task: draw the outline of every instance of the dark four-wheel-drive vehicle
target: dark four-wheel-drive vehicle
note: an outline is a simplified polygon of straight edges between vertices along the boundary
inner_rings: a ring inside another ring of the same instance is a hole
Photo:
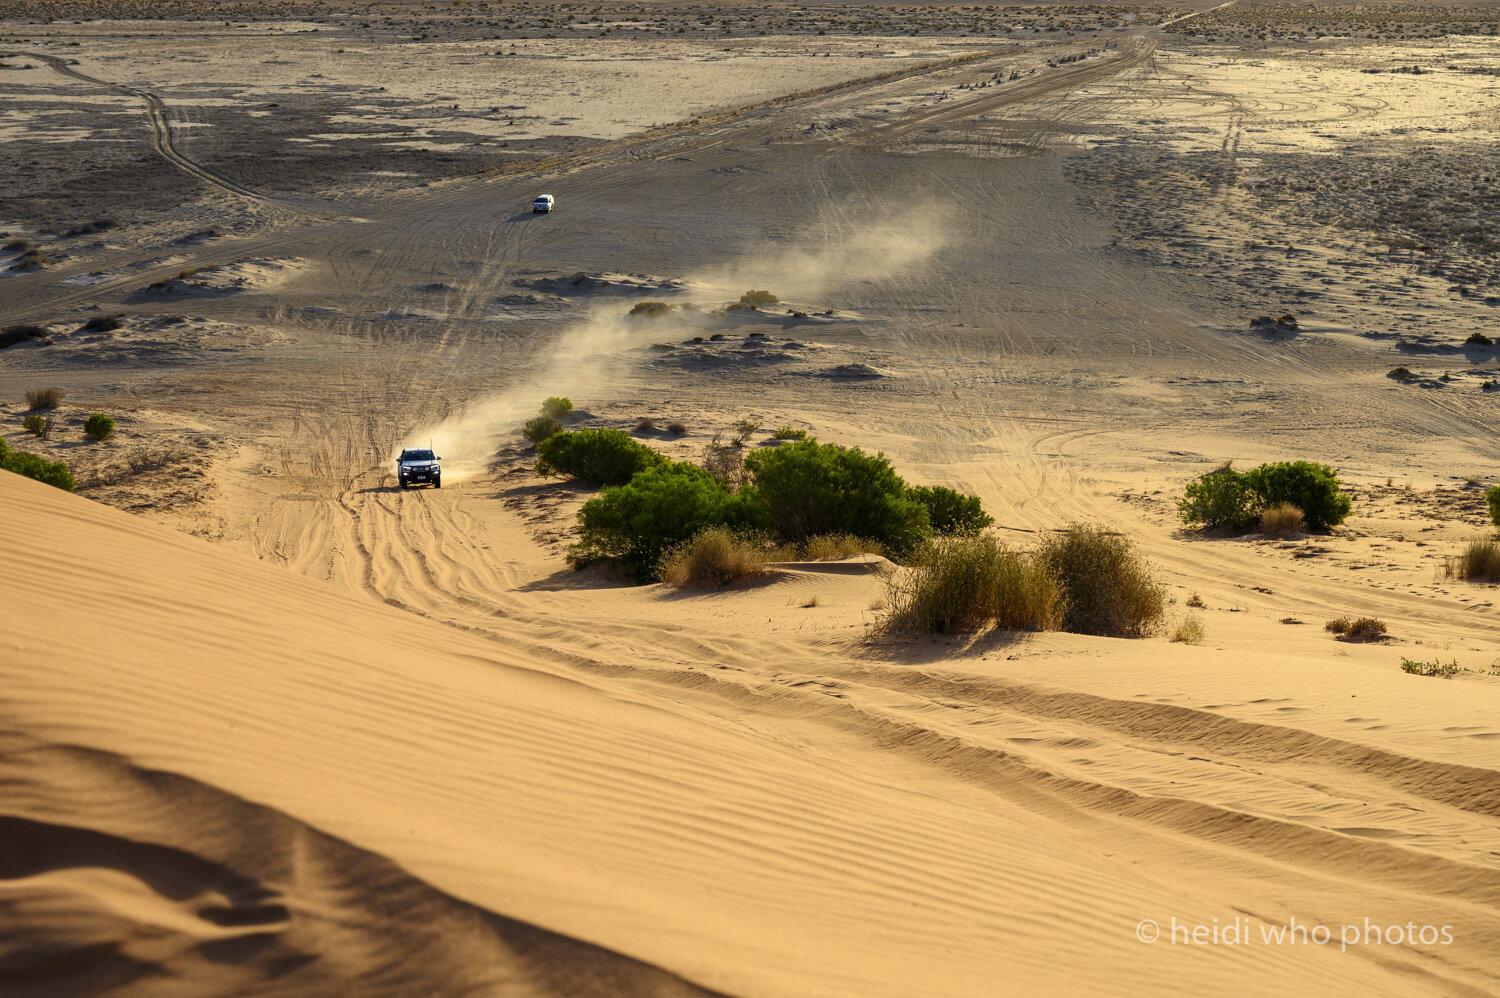
[[[435,455],[431,449],[404,449],[398,459],[398,476],[400,487],[404,489],[414,484],[424,483],[441,489],[441,478],[440,457]]]

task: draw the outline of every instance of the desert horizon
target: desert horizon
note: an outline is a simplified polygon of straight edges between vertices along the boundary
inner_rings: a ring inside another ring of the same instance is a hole
[[[1491,2],[1360,2],[650,4],[3,0],[0,35],[0,469],[9,598],[0,653],[0,995],[912,996],[1226,994],[1482,995],[1500,992],[1500,479],[1494,446],[1500,391],[1500,8]]]

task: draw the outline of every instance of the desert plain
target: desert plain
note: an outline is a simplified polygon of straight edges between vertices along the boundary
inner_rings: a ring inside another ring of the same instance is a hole
[[[1500,992],[1500,642],[1494,585],[1446,571],[1469,540],[1493,534],[1483,493],[1496,482],[1500,301],[1500,6],[1489,3],[912,4],[128,2],[0,2],[0,325],[37,330],[0,351],[0,430],[10,447],[69,463],[76,494],[0,472],[5,594],[0,650],[0,995],[908,996],[1242,994],[1488,995]],[[619,428],[680,461],[744,422],[751,452],[782,426],[886,456],[908,482],[977,494],[1005,543],[1024,548],[1076,522],[1130,537],[1170,597],[1163,628],[1133,640],[1054,632],[893,635],[880,558],[794,561],[721,589],[670,588],[567,562],[588,488],[540,474],[520,427],[553,394],[573,400],[573,425]],[[1354,511],[1332,532],[1228,536],[1185,526],[1176,499],[1203,472],[1292,459],[1334,466]],[[399,489],[395,455],[426,445],[443,455],[443,489]],[[1384,621],[1381,641],[1340,642],[1323,623],[1346,614]],[[45,439],[22,429],[29,391],[62,392]],[[80,427],[99,411],[117,431],[97,444]],[[1453,665],[1450,677],[1410,675],[1402,660]],[[648,299],[676,306],[661,320],[627,314]],[[729,310],[753,288],[780,301]]]

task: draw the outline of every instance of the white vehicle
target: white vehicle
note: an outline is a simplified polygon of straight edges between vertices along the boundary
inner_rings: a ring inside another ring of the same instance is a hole
[[[548,194],[538,195],[534,201],[532,207],[533,213],[547,213],[552,211],[554,206],[555,200],[553,196]]]

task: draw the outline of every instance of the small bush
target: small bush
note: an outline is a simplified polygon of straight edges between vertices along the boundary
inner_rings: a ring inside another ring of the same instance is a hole
[[[101,218],[73,227],[65,232],[64,236],[74,236],[90,234],[97,234],[117,227],[118,223],[114,219],[108,218]]]
[[[928,512],[930,525],[936,534],[974,535],[994,522],[993,517],[985,513],[977,496],[963,494],[943,486],[908,488],[908,495],[924,505]]]
[[[48,335],[48,330],[44,327],[32,324],[15,324],[6,327],[0,331],[0,349],[20,343],[35,339],[43,338]]]
[[[1413,373],[1405,366],[1398,366],[1393,368],[1388,372],[1387,377],[1402,381],[1410,380],[1414,377]]]
[[[932,534],[926,507],[908,495],[907,487],[882,454],[869,455],[858,449],[820,443],[813,437],[790,444],[753,453],[744,460],[761,502],[781,538],[798,543],[816,535],[845,533],[879,540],[898,557],[915,550]]]
[[[111,331],[121,328],[123,324],[121,315],[102,315],[92,317],[79,327],[78,332],[100,332]]]
[[[723,443],[723,433],[717,432],[703,447],[702,465],[719,484],[728,489],[738,488],[745,479],[744,454],[737,448]]]
[[[24,416],[22,422],[23,427],[37,437],[42,438],[49,436],[52,425],[52,421],[40,415],[33,414]]]
[[[807,431],[803,429],[795,428],[789,425],[783,425],[775,430],[773,434],[773,439],[780,440],[800,440],[805,439],[807,435]]]
[[[1063,620],[1064,594],[1057,578],[1046,566],[1027,554],[1010,550],[993,537],[941,538],[924,547],[914,567],[891,574],[887,582],[890,612],[884,626],[896,632],[947,633],[971,630],[990,624],[1010,630],[1055,630]]]
[[[1267,536],[1286,537],[1300,532],[1303,526],[1304,518],[1301,510],[1289,503],[1281,503],[1273,507],[1269,507],[1262,511],[1260,518],[1261,533]]]
[[[1485,494],[1488,511],[1491,520],[1496,526],[1500,526],[1500,484],[1487,489]]]
[[[12,472],[70,492],[74,491],[76,483],[68,468],[67,464],[62,462],[49,462],[39,456],[24,452],[11,451],[4,439],[0,437],[0,470]]]
[[[1351,500],[1339,491],[1340,484],[1333,470],[1328,466],[1305,461],[1263,464],[1245,474],[1245,480],[1258,508],[1265,509],[1287,503],[1301,511],[1307,527],[1315,531],[1326,531],[1342,522],[1352,510]]]
[[[540,407],[540,414],[553,419],[561,420],[573,411],[573,406],[570,399],[566,397],[548,397]]]
[[[603,557],[621,562],[639,582],[656,581],[665,553],[708,527],[721,526],[747,533],[765,527],[766,520],[750,492],[729,493],[702,469],[687,463],[668,464],[664,462],[635,474],[628,484],[609,488],[587,502],[579,512],[580,542],[572,554],[577,561]]]
[[[1205,637],[1205,629],[1200,615],[1190,612],[1184,617],[1171,636],[1171,641],[1192,645],[1200,645]]]
[[[1159,628],[1166,608],[1166,591],[1152,577],[1149,567],[1126,538],[1095,527],[1075,523],[1064,532],[1043,542],[1037,556],[1059,578],[1067,602],[1063,628],[1073,632],[1106,636],[1143,637]]]
[[[637,434],[652,434],[657,432],[657,428],[653,420],[649,418],[643,418],[638,421],[633,432]]]
[[[780,302],[779,298],[767,290],[751,290],[743,293],[739,300],[739,304],[757,306],[776,304]]]
[[[43,267],[48,263],[48,255],[40,249],[29,249],[21,255],[15,265],[16,269],[35,269]]]
[[[1401,662],[1401,667],[1404,673],[1427,677],[1450,678],[1462,671],[1458,664],[1456,659],[1450,663],[1446,663],[1436,660],[1430,662],[1407,659],[1403,656]]]
[[[20,238],[16,238],[10,240],[4,244],[3,249],[9,252],[23,252],[31,248],[30,244],[26,239]]]
[[[680,436],[687,433],[687,428],[682,422],[672,422],[667,425],[667,431],[676,436]]]
[[[884,553],[882,545],[872,539],[856,537],[849,534],[831,534],[810,537],[791,552],[791,557],[812,561],[838,560],[865,554],[881,555]]]
[[[642,301],[635,304],[627,314],[632,318],[659,318],[665,316],[671,311],[671,307],[668,303],[656,301]]]
[[[1491,538],[1480,537],[1469,541],[1462,555],[1448,559],[1445,569],[1447,577],[1491,582],[1500,581],[1500,543]]]
[[[665,464],[667,460],[652,449],[634,440],[625,432],[609,429],[588,429],[575,432],[559,432],[538,443],[536,469],[540,474],[562,473],[588,485],[624,485],[638,472]]]
[[[522,428],[522,434],[528,440],[535,442],[540,442],[562,431],[562,426],[557,420],[546,416],[537,416],[527,421]]]
[[[1465,343],[1467,345],[1487,347],[1494,345],[1494,340],[1482,333],[1475,331],[1466,338]]]
[[[731,437],[734,447],[742,446],[748,438],[760,429],[760,424],[752,420],[745,419],[740,421],[735,426]]]
[[[1256,511],[1253,507],[1254,500],[1247,486],[1244,475],[1226,466],[1207,473],[1186,487],[1183,498],[1178,502],[1179,513],[1184,523],[1242,533],[1252,528],[1255,521]]]
[[[85,434],[96,442],[101,442],[111,436],[115,427],[115,421],[109,416],[100,413],[96,413],[89,416],[85,421],[83,429]]]
[[[65,394],[63,390],[56,388],[48,388],[46,389],[30,390],[25,393],[26,402],[30,410],[36,411],[56,409],[60,404]]]
[[[701,531],[691,539],[670,550],[663,558],[658,574],[663,583],[673,586],[721,586],[739,578],[766,574],[765,542],[756,537],[740,536],[726,527],[716,526]]]
[[[1325,622],[1325,629],[1335,635],[1337,639],[1353,642],[1364,642],[1384,639],[1386,632],[1386,624],[1380,619],[1369,617],[1352,618],[1348,616],[1342,616]]]

